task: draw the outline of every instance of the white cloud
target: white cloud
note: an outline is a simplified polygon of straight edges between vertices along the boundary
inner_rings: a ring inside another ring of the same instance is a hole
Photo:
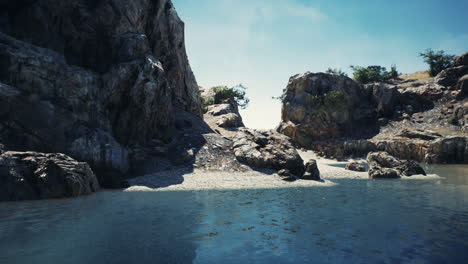
[[[319,9],[311,7],[307,7],[297,3],[293,4],[286,4],[282,10],[286,11],[286,13],[292,16],[309,19],[313,21],[319,21],[323,20],[327,18],[328,17],[319,10]]]

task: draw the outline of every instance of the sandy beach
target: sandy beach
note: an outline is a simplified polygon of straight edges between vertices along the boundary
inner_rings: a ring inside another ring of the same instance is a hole
[[[322,181],[298,180],[294,182],[286,182],[273,172],[266,171],[264,172],[257,171],[239,172],[217,171],[191,170],[184,169],[165,171],[147,175],[128,180],[131,186],[124,191],[162,191],[195,190],[211,190],[234,189],[256,189],[279,188],[318,187],[329,187],[337,184],[332,180],[343,178],[362,180],[368,180],[368,176],[367,172],[360,172],[348,171],[343,168],[346,163],[317,157],[313,152],[309,151],[305,152],[301,151],[300,154],[304,160],[316,159],[321,175]],[[432,174],[427,176],[420,176],[404,177],[400,180],[423,180],[436,179],[441,178],[437,175]],[[174,182],[174,179],[179,179],[179,182]]]

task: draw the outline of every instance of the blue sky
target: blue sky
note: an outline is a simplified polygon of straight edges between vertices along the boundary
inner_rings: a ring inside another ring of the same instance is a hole
[[[270,97],[279,96],[286,85],[290,76],[307,71],[317,72],[324,71],[329,67],[342,69],[349,73],[349,65],[380,65],[388,67],[395,63],[400,72],[413,72],[427,69],[417,54],[427,48],[442,49],[454,54],[459,54],[468,51],[468,1],[398,0],[366,0],[362,1],[350,0],[335,1],[331,0],[308,1],[304,0],[173,0],[179,15],[186,24],[186,46],[191,65],[200,86],[207,87],[224,84],[231,86],[241,83],[249,87],[248,94],[251,99],[251,105],[241,113],[247,126],[255,128],[273,128],[280,122],[281,104]]]

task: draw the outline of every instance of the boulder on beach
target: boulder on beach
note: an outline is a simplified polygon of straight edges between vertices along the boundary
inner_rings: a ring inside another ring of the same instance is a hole
[[[79,162],[63,154],[47,154],[35,152],[13,152],[9,151],[0,155],[0,201],[6,201],[27,200],[72,197],[89,194],[96,191],[100,188],[97,178],[87,163]]]
[[[233,139],[233,150],[236,157],[239,162],[243,163],[255,168],[272,169],[276,170],[287,169],[293,174],[300,177],[304,174],[305,168],[302,159],[297,151],[291,143],[288,137],[271,130],[255,130],[253,129],[241,128]]]
[[[400,160],[392,156],[386,152],[370,152],[367,157],[367,161],[370,167],[369,172],[369,177],[374,179],[385,178],[401,178],[401,176],[426,175],[426,173],[422,167],[416,162],[411,160]]]
[[[359,172],[363,172],[365,171],[365,167],[357,162],[353,161],[346,164],[345,169],[347,170]]]
[[[318,168],[316,160],[312,159],[305,164],[305,172],[302,177],[302,179],[309,180],[313,180],[317,181],[321,180],[320,176],[320,172]]]

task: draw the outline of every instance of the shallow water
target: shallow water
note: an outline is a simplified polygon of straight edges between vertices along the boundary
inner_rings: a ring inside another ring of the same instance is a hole
[[[327,263],[466,263],[468,256],[468,166],[434,166],[427,169],[432,173],[438,173],[445,178],[422,180],[382,180],[332,179],[338,184],[331,187],[323,187],[246,190],[163,192],[137,192],[103,191],[93,195],[76,199],[7,203],[0,203],[0,263]]]

